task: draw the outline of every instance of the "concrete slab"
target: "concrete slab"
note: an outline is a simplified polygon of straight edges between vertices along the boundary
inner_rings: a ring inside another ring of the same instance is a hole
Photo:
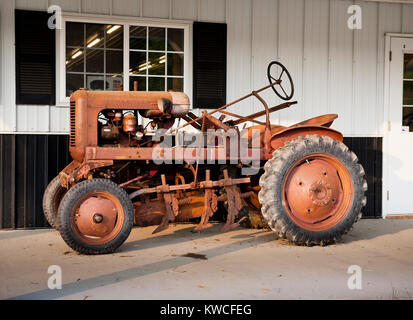
[[[275,237],[274,233],[264,230],[238,229],[224,233],[219,232],[222,225],[218,224],[209,229],[196,233],[189,232],[195,226],[190,224],[173,225],[161,234],[151,235],[154,227],[134,228],[126,243],[114,254],[99,256],[86,256],[77,254],[66,245],[56,230],[0,231],[0,298],[33,299],[413,299],[413,220],[362,220],[355,225],[354,230],[337,244],[324,247],[298,247]],[[48,268],[51,264],[61,266],[63,288],[52,290],[48,289]],[[359,265],[362,271],[362,289],[350,290],[347,284],[350,276],[347,272],[350,265]],[[199,257],[183,256],[189,253],[204,255],[206,259]]]

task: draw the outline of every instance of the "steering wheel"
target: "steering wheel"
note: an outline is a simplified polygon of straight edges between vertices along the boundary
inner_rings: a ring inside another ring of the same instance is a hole
[[[289,100],[293,97],[294,91],[294,85],[290,74],[284,65],[277,61],[273,61],[268,65],[267,74],[270,84],[277,82],[272,87],[277,96],[284,100]],[[276,87],[279,86],[279,88]]]

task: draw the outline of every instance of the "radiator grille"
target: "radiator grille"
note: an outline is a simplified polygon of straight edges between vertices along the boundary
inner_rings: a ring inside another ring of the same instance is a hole
[[[70,101],[70,140],[69,142],[71,147],[75,147],[76,145],[76,120],[75,122],[76,116],[76,110],[75,105],[76,107],[76,102],[74,101]]]

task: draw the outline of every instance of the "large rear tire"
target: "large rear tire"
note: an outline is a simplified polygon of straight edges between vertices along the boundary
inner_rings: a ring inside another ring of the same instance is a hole
[[[342,143],[327,136],[313,135],[299,137],[288,142],[282,147],[274,151],[272,159],[268,160],[264,167],[264,172],[260,179],[260,185],[259,200],[262,205],[262,213],[269,225],[279,236],[299,245],[326,245],[335,242],[351,229],[353,225],[361,216],[361,210],[366,204],[365,192],[368,184],[364,178],[365,173],[363,168],[358,162],[358,157]]]
[[[84,254],[101,254],[112,253],[126,240],[130,233],[133,226],[134,214],[133,205],[125,190],[120,187],[115,183],[106,179],[93,179],[80,182],[69,190],[63,198],[58,211],[58,226],[60,234],[66,243],[73,249]]]
[[[67,189],[61,186],[59,176],[56,176],[49,184],[46,189],[44,193],[42,205],[43,207],[43,211],[45,218],[52,228],[57,229],[57,214],[59,205],[63,197],[67,191]]]

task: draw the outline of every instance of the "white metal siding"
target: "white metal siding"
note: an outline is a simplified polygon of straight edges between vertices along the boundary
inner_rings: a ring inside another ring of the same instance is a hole
[[[14,9],[45,10],[50,4],[59,4],[64,11],[92,14],[190,20],[212,22],[226,22],[228,26],[228,50],[227,95],[229,101],[267,84],[266,67],[270,61],[278,59],[289,68],[295,82],[296,91],[295,98],[299,103],[291,108],[272,115],[272,121],[290,124],[324,113],[339,113],[339,118],[333,127],[347,135],[372,136],[384,134],[383,92],[384,74],[384,36],[385,32],[413,33],[413,5],[405,4],[339,0],[74,0],[2,0],[0,4],[1,12],[0,20],[1,50],[0,132],[20,131],[25,132],[68,132],[68,108],[49,106],[15,106],[14,71]],[[362,7],[363,29],[352,31],[347,28],[347,8],[354,3]],[[247,114],[261,109],[260,104],[251,100],[242,104],[240,113]],[[271,106],[279,102],[270,91],[265,96]]]

